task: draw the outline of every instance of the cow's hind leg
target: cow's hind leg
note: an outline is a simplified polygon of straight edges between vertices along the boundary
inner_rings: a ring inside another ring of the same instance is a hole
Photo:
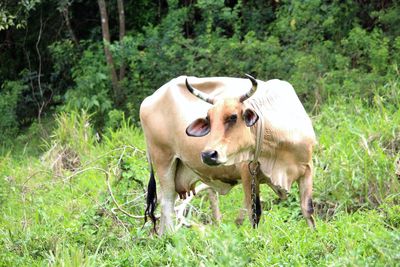
[[[170,167],[164,173],[164,179],[160,179],[160,184],[162,197],[161,204],[161,210],[160,231],[160,235],[166,232],[174,232],[174,221],[175,213],[174,208],[176,196],[174,180],[175,172],[175,162],[173,162]]]
[[[300,178],[298,182],[299,184],[299,188],[301,209],[302,213],[306,220],[310,228],[314,229],[315,227],[315,222],[313,216],[314,211],[312,197],[312,189],[313,169],[312,164],[311,164],[306,167],[306,170],[304,176]]]

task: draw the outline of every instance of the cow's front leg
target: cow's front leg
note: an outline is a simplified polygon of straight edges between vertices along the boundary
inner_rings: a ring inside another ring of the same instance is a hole
[[[214,189],[210,188],[207,190],[210,203],[214,220],[218,225],[221,221],[222,216],[219,207],[219,201],[217,192]]]
[[[304,176],[300,178],[298,182],[299,184],[300,197],[301,205],[301,209],[302,213],[306,220],[310,228],[315,229],[315,222],[313,216],[314,211],[312,199],[312,189],[313,171],[313,167],[312,163],[306,167],[306,170]]]
[[[247,211],[248,216],[251,223],[253,224],[253,216],[252,187],[251,185],[252,181],[252,177],[249,171],[248,163],[243,163],[241,167],[241,178],[243,187],[244,195],[244,206]],[[255,177],[255,200],[256,204],[254,212],[255,212],[254,217],[255,225],[258,225],[261,215],[261,206],[259,194],[259,183],[257,177]],[[243,210],[241,210],[235,222],[240,226],[243,222],[244,218],[244,214]]]

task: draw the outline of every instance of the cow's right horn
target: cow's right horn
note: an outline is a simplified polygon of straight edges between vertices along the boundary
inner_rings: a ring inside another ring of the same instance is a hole
[[[243,102],[252,96],[257,90],[258,84],[255,78],[248,74],[245,74],[246,77],[250,80],[252,84],[252,88],[245,94],[240,97],[240,102]]]
[[[185,84],[186,82],[186,86],[190,93],[191,93],[200,99],[211,104],[214,104],[214,99],[210,97],[206,94],[195,88],[190,85],[187,78],[186,77]]]

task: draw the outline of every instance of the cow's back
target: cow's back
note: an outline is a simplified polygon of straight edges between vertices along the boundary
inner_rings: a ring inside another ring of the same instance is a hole
[[[272,134],[275,141],[280,143],[287,142],[293,143],[305,141],[305,139],[313,143],[315,142],[315,135],[310,118],[304,108],[291,84],[285,81],[275,79],[262,83],[261,87],[252,98],[248,100],[248,104],[253,107],[257,104],[261,109],[262,114],[258,114],[263,116],[264,126],[269,129],[269,133]]]

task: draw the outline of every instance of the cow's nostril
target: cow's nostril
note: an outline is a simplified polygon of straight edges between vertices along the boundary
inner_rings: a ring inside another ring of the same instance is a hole
[[[218,152],[215,150],[210,150],[202,152],[201,157],[202,155],[202,160],[205,164],[213,166],[214,165],[218,165]]]
[[[210,158],[214,160],[217,160],[218,158],[218,152],[214,150],[215,151],[211,151],[210,154]]]

